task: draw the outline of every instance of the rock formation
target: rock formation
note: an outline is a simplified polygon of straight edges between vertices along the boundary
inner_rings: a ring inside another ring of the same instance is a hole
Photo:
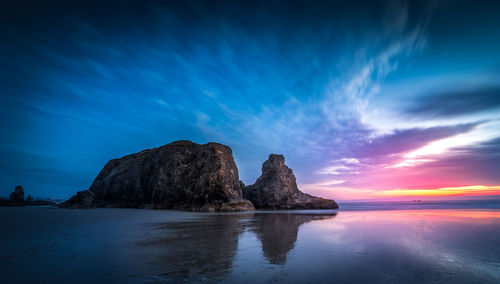
[[[271,209],[337,209],[338,205],[333,200],[325,199],[309,195],[302,192],[298,189],[293,171],[285,165],[285,160],[283,155],[271,154],[268,160],[262,165],[262,174],[257,180],[255,184],[245,187],[243,190],[244,197],[252,202],[256,208]]]
[[[14,188],[16,189],[10,194],[8,205],[9,203],[9,206],[24,206],[24,191],[22,186],[18,185]]]
[[[104,167],[94,181],[88,191],[79,192],[76,196],[61,204],[61,207],[81,208],[100,207],[119,207],[142,208],[173,209],[201,211],[233,211],[254,210],[252,203],[242,198],[242,190],[238,175],[238,170],[234,161],[231,149],[227,146],[216,143],[210,143],[202,145],[187,141],[177,141],[158,148],[146,150],[117,159],[110,160]]]
[[[85,209],[92,208],[93,206],[93,199],[94,193],[89,190],[83,190],[85,191],[80,191],[75,195],[68,200],[60,204],[59,203],[59,207],[66,208],[81,209]]]
[[[30,195],[24,200],[24,190],[22,186],[18,185],[15,189],[10,195],[9,199],[4,198],[0,198],[0,206],[54,206],[58,204],[53,201],[44,199],[34,198]]]

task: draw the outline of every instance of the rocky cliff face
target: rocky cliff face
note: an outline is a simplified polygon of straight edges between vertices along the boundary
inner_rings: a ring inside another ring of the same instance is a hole
[[[241,184],[238,177],[238,171],[232,155],[232,150],[227,146],[216,143],[210,143],[201,145],[188,141],[176,141],[161,147],[147,150],[109,161],[96,178],[88,191],[81,192],[60,206],[65,207],[120,207],[143,208],[174,209],[200,211],[233,211],[254,210],[253,205],[249,201],[242,198]]]
[[[338,205],[332,200],[325,199],[309,195],[302,192],[298,189],[293,171],[285,165],[285,158],[281,155],[271,154],[268,160],[262,165],[262,174],[257,180],[255,184],[248,186],[243,189],[243,193],[244,197],[252,202],[256,208],[271,209],[337,209]]]

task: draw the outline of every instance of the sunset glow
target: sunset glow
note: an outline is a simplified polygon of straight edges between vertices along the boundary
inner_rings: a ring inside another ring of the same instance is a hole
[[[362,199],[385,200],[409,200],[420,199],[424,200],[445,199],[461,199],[469,197],[491,197],[500,196],[500,185],[492,186],[479,185],[454,187],[424,188],[411,188],[381,189],[362,189],[343,187],[342,185],[346,181],[330,181],[332,182],[321,183],[310,185],[303,185],[300,187],[315,194],[326,196],[331,192],[332,188],[341,189],[339,190],[343,193],[338,195],[343,200],[357,200]]]
[[[457,196],[476,195],[480,196],[493,195],[500,195],[500,186],[487,186],[478,185],[474,186],[453,187],[430,189],[403,189],[383,190],[375,192],[374,193],[375,196],[393,197],[446,197]]]

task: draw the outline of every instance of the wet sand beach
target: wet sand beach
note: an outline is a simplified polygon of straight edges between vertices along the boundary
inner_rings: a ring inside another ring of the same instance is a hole
[[[0,266],[2,283],[53,283],[58,282],[87,283],[91,282],[128,283],[177,283],[181,282],[266,283],[332,283],[499,283],[500,273],[500,209],[456,209],[361,211],[262,211],[238,213],[212,214],[162,210],[106,209],[77,210],[42,208],[0,208]]]

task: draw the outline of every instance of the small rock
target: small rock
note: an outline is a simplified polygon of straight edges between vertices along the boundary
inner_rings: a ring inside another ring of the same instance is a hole
[[[24,206],[24,191],[22,186],[18,185],[15,188],[14,192],[11,193],[9,199],[9,205],[12,206]]]
[[[94,195],[91,191],[87,190],[83,190],[85,191],[78,191],[76,195],[72,197],[68,200],[64,202],[59,204],[58,207],[63,208],[85,209],[92,208],[93,206],[93,195]]]
[[[249,201],[247,200],[234,200],[223,204],[222,205],[219,210],[219,211],[224,212],[228,212],[249,211],[254,211],[255,209],[254,205]]]

